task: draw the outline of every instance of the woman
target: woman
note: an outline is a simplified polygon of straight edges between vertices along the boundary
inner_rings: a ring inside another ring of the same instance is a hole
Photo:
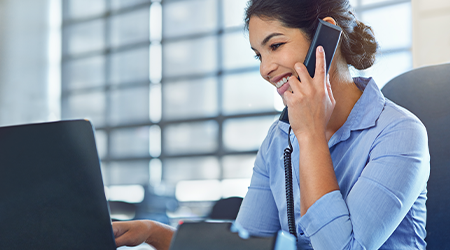
[[[251,0],[246,11],[246,22],[251,46],[260,62],[260,75],[274,86],[288,107],[290,125],[279,120],[272,125],[258,153],[249,190],[242,204],[237,221],[253,235],[268,236],[280,230],[289,231],[286,210],[283,152],[288,143],[288,130],[291,125],[290,141],[293,145],[292,161],[295,226],[298,239],[298,247],[302,249],[425,249],[426,193],[426,184],[429,174],[429,159],[426,130],[422,123],[408,111],[385,99],[372,78],[351,78],[349,71],[349,65],[359,69],[369,68],[374,62],[377,44],[370,28],[357,20],[351,12],[348,0]],[[317,59],[315,76],[311,79],[303,63],[319,19],[341,27],[343,31],[340,43],[330,67],[329,75],[326,74],[323,48],[319,47],[316,52]],[[116,224],[114,228],[119,241],[124,236],[135,237],[139,234],[142,240],[155,238],[150,231],[141,231],[137,234],[122,234],[128,226],[132,230],[141,223],[154,223],[149,221],[127,223],[122,227]],[[154,226],[152,231],[162,233],[170,240],[172,229],[158,230],[162,226]]]

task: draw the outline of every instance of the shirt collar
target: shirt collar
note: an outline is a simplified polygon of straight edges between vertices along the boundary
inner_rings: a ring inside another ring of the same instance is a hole
[[[357,77],[353,79],[356,85],[363,93],[359,99],[354,106],[351,112],[343,126],[332,136],[336,138],[335,139],[334,143],[330,139],[330,143],[336,144],[337,142],[347,140],[350,136],[350,132],[353,131],[366,129],[375,126],[378,119],[385,106],[385,99],[374,80],[371,78],[367,78]]]

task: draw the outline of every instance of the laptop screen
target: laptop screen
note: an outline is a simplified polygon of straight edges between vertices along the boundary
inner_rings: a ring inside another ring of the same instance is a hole
[[[107,202],[105,197],[99,161],[97,153],[92,124],[88,121],[82,120],[55,122],[14,126],[0,127],[0,249],[116,249]]]

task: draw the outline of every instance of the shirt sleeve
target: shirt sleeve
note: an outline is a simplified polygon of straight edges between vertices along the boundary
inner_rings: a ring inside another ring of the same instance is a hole
[[[275,122],[269,130],[269,134],[262,144],[255,161],[251,183],[247,193],[241,205],[236,221],[238,223],[246,229],[252,235],[262,237],[273,236],[274,233],[278,232],[281,228],[278,216],[278,211],[270,186],[268,169],[264,156],[270,143],[270,137],[275,127],[276,123]]]
[[[312,205],[300,220],[300,226],[311,241],[314,249],[379,249],[398,226],[406,215],[421,192],[426,186],[429,174],[429,164],[428,141],[425,128],[419,121],[411,119],[405,119],[385,128],[375,140],[370,151],[369,160],[362,173],[345,200],[339,191],[330,192],[322,197]]]

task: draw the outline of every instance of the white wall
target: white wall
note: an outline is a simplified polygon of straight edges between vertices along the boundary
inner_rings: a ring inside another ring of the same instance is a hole
[[[450,0],[412,0],[413,38],[413,66],[418,67],[435,64],[450,62]]]
[[[6,125],[22,123],[43,121],[48,120],[49,110],[47,98],[48,88],[47,76],[48,72],[48,43],[49,25],[48,6],[49,0],[0,0],[0,125]]]

